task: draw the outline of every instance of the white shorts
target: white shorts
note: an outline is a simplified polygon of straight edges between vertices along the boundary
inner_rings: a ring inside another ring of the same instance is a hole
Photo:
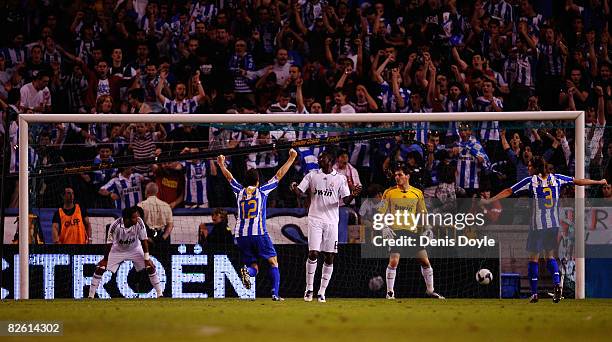
[[[136,271],[140,271],[145,268],[144,252],[141,245],[136,246],[138,247],[126,251],[117,249],[113,246],[109,254],[108,259],[107,266],[107,270],[115,273],[123,261],[131,260],[133,263]]]
[[[338,224],[330,224],[326,222],[318,220],[308,219],[308,243],[309,251],[318,251],[332,253],[337,253],[338,247]]]

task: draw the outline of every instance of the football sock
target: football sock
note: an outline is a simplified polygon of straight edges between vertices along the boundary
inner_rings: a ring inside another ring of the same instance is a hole
[[[255,277],[257,275],[258,271],[253,267],[249,267],[247,268],[249,276],[251,277]]]
[[[425,282],[427,290],[427,293],[433,293],[434,291],[434,284],[433,269],[431,266],[425,268],[421,266],[421,272]]]
[[[96,275],[98,274],[94,273],[91,284],[89,290],[89,298],[94,298],[100,282],[102,277],[101,275]]]
[[[307,259],[306,266],[306,290],[309,291],[313,291],[313,288],[314,278],[317,266],[317,260],[313,260]]]
[[[528,275],[530,282],[531,293],[533,294],[537,294],[538,292],[538,277],[539,271],[538,266],[538,262],[536,262],[530,261],[528,265]]]
[[[325,263],[323,265],[322,271],[321,282],[320,287],[318,293],[320,295],[325,295],[326,288],[327,288],[332,275],[333,269],[333,264],[329,265]]]
[[[149,279],[151,283],[151,284],[155,289],[158,297],[162,296],[163,294],[163,290],[162,290],[159,278],[157,272],[156,271],[154,272],[155,273],[149,274]]]
[[[269,268],[269,273],[272,284],[272,295],[277,296],[279,296],[280,279],[280,275],[279,268],[277,267],[273,267],[273,266]]]
[[[555,285],[559,285],[560,283],[560,275],[557,261],[554,257],[553,259],[548,259],[547,262],[547,267],[549,272],[552,276],[554,286]]]
[[[396,268],[394,267],[388,266],[386,270],[386,278],[387,288],[387,292],[394,291],[394,285],[396,274]]]

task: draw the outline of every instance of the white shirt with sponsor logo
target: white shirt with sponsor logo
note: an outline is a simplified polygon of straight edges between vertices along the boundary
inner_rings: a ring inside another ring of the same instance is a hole
[[[339,222],[339,208],[341,199],[350,195],[350,193],[346,177],[334,170],[329,174],[325,174],[322,170],[318,169],[308,173],[300,183],[298,187],[302,192],[306,192],[309,188],[311,192],[311,201],[308,215],[309,219],[317,219],[331,224]]]
[[[141,247],[141,240],[147,239],[147,234],[144,222],[139,217],[136,224],[126,228],[123,222],[123,218],[119,218],[111,224],[108,234],[107,243],[112,243],[112,250],[119,251],[129,251]]]

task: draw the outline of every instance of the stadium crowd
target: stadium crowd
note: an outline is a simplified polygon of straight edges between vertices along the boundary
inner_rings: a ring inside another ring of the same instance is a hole
[[[18,170],[16,113],[71,113],[89,115],[176,113],[326,113],[431,112],[581,110],[587,111],[586,152],[587,178],[610,178],[612,143],[608,123],[612,112],[612,89],[609,24],[610,16],[609,0],[494,0],[484,1],[438,0],[192,0],[144,0],[10,1],[3,1],[0,44],[0,104],[2,111],[3,158],[13,174]],[[426,196],[442,199],[464,197],[500,190],[528,175],[528,162],[535,156],[543,156],[555,172],[573,175],[573,127],[560,123],[491,122],[401,123],[413,133],[369,141],[356,141],[335,148],[337,170],[348,177],[350,187],[362,184],[368,196],[375,197],[393,182],[386,172],[395,161],[409,164],[413,171],[410,183],[425,189]],[[95,164],[128,158],[145,159],[165,152],[184,153],[224,148],[237,148],[229,167],[239,180],[247,168],[258,168],[265,180],[287,159],[286,151],[248,152],[250,146],[302,138],[352,134],[369,130],[373,125],[325,125],[309,123],[291,127],[244,127],[167,124],[65,124],[37,125],[31,132],[31,168],[37,168],[71,162]],[[65,186],[73,188],[84,208],[121,208],[142,201],[146,182],[157,182],[160,198],[172,207],[234,207],[232,192],[212,161],[188,160],[119,168],[66,177],[38,178],[32,196],[38,207],[60,207]],[[289,185],[315,166],[320,146],[300,149],[300,156],[268,206],[296,207],[304,204],[289,191]],[[4,193],[8,207],[18,204],[14,177]],[[611,197],[610,188],[593,187],[590,197]]]

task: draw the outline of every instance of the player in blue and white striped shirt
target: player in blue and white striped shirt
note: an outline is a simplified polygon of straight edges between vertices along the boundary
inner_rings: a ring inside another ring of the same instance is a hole
[[[467,112],[471,107],[471,105],[468,98],[465,94],[462,85],[456,82],[449,84],[449,95],[445,98],[444,107],[444,111],[452,113]],[[459,136],[458,123],[457,121],[450,121],[446,135],[446,136],[456,141]]]
[[[238,217],[234,232],[244,265],[241,269],[241,277],[244,285],[248,290],[251,286],[251,277],[255,277],[258,272],[257,258],[265,258],[270,263],[270,276],[272,284],[272,300],[277,301],[284,300],[279,296],[280,276],[276,252],[266,229],[266,203],[269,193],[277,187],[279,182],[293,164],[297,156],[297,152],[292,148],[289,152],[289,158],[272,179],[262,186],[259,185],[259,175],[257,169],[251,169],[246,172],[245,179],[245,187],[236,181],[230,171],[226,167],[224,155],[218,156],[217,161],[221,171],[230,184],[236,196],[238,208]]]
[[[530,259],[528,267],[528,275],[530,279],[531,295],[530,302],[534,303],[538,301],[538,263],[540,252],[544,251],[547,259],[547,267],[553,278],[554,290],[553,303],[559,302],[561,297],[560,276],[557,262],[554,254],[557,246],[557,240],[558,230],[560,226],[558,201],[560,196],[562,186],[575,184],[581,186],[589,185],[608,184],[605,179],[598,181],[587,179],[577,179],[564,175],[548,173],[544,159],[540,157],[535,157],[529,164],[530,177],[525,178],[511,187],[504,190],[489,200],[482,200],[485,205],[504,198],[521,191],[528,191],[534,203],[532,208],[530,229],[527,241],[527,250],[530,254]]]
[[[132,167],[128,167],[119,171],[121,173],[116,177],[112,178],[109,182],[100,188],[99,193],[103,196],[110,196],[114,201],[117,209],[122,209],[131,207],[136,205],[143,199],[142,192],[142,184],[144,177],[137,173],[132,173]]]
[[[491,0],[484,3],[483,7],[487,13],[491,16],[497,17],[501,19],[506,24],[512,23],[514,17],[513,14],[513,9],[512,5],[508,3],[504,0]]]
[[[97,187],[105,184],[109,181],[115,176],[118,171],[116,168],[111,168],[109,169],[97,170],[93,172],[92,183]],[[98,150],[99,154],[95,157],[93,161],[93,165],[99,165],[103,163],[114,163],[114,160],[112,156],[112,145],[108,144],[98,144]]]
[[[474,111],[481,112],[501,112],[503,109],[503,103],[502,99],[494,96],[495,86],[493,81],[489,79],[485,79],[482,83],[483,96],[477,98],[474,103]],[[480,137],[481,141],[499,141],[500,139],[499,121],[482,121],[480,129]]]
[[[381,101],[383,110],[389,113],[409,112],[411,107],[410,103],[411,97],[411,92],[409,89],[400,87],[397,89],[402,99],[399,99],[395,96],[393,88],[388,82],[382,81],[380,84],[380,93],[377,98]]]
[[[212,161],[204,160],[188,160],[180,163],[185,173],[185,183],[184,200],[186,208],[208,208],[207,183],[207,173],[213,176],[217,175],[216,167]],[[191,153],[199,153],[199,148],[192,148],[188,150]]]
[[[472,130],[469,124],[463,122],[459,127],[460,142],[451,150],[452,154],[456,159],[456,184],[467,191],[468,195],[475,194],[480,186],[480,179],[479,175],[482,169],[486,169],[490,166],[490,162],[487,153],[479,141],[472,136]]]
[[[200,80],[200,73],[198,69],[190,80],[196,87],[199,93],[191,98],[187,98],[187,85],[182,82],[177,83],[175,87],[175,99],[171,100],[165,97],[162,93],[163,89],[167,84],[168,71],[161,71],[159,78],[159,82],[155,90],[157,99],[168,114],[194,114],[199,104],[205,96],[205,93]],[[171,123],[167,129],[168,133],[180,126]]]

